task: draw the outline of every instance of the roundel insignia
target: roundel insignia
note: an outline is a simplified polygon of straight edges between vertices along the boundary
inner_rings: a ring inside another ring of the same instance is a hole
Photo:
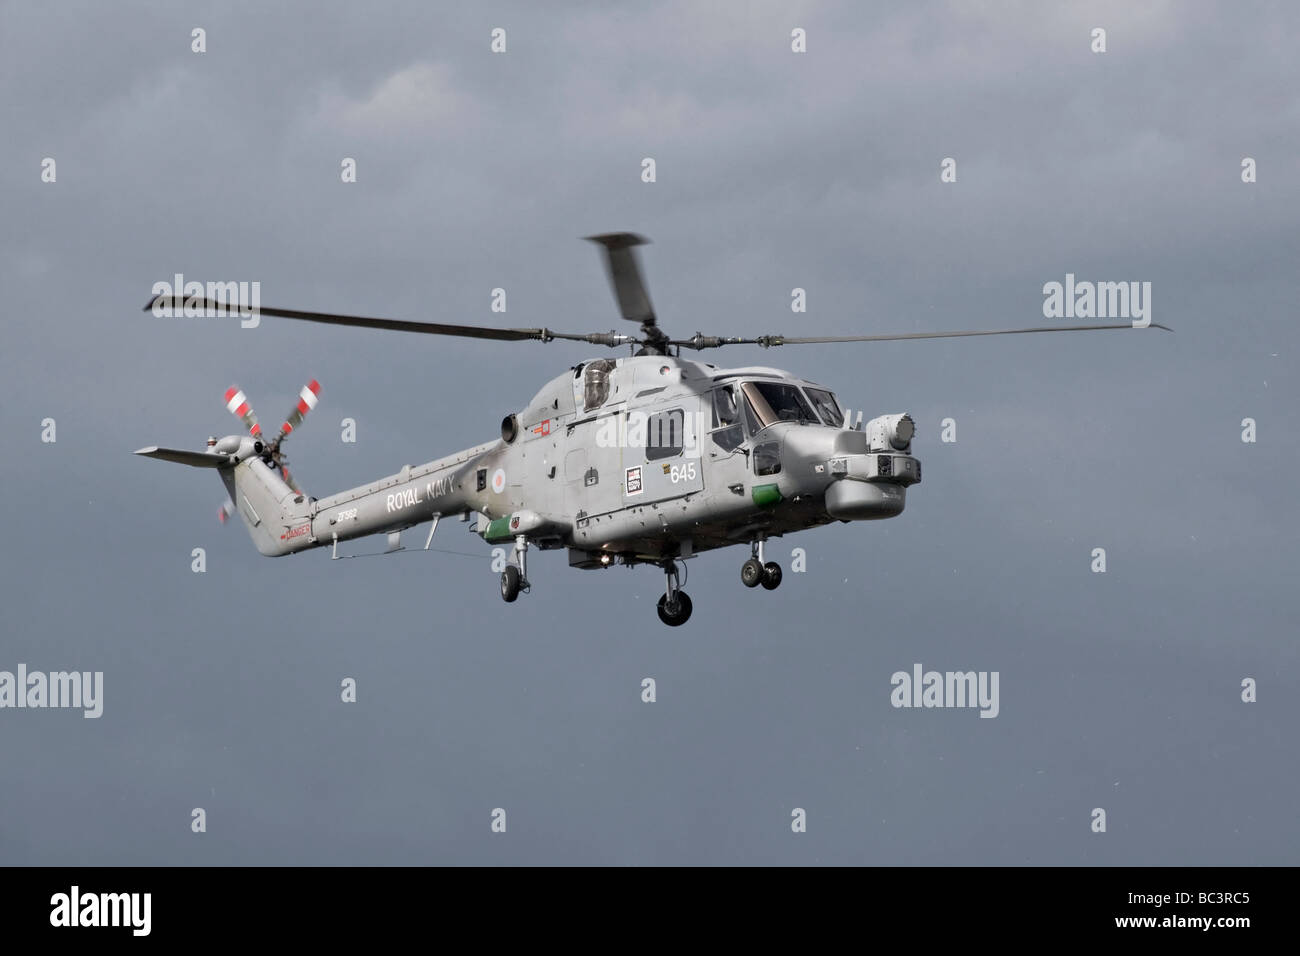
[[[517,530],[520,524],[520,520],[518,516],[514,516],[511,521],[510,526],[512,530]]]
[[[505,485],[505,474],[503,469],[497,469],[493,474],[491,483],[492,491],[499,494],[504,491]]]

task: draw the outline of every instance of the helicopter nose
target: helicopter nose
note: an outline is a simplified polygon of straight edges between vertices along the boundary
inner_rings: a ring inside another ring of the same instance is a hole
[[[867,482],[839,476],[827,488],[825,494],[825,509],[831,517],[843,520],[870,520],[888,518],[900,514],[904,509],[906,501],[906,490],[897,484]]]
[[[786,430],[780,436],[781,440],[778,455],[781,462],[788,463],[790,468],[798,469],[801,464],[821,463],[836,455],[866,453],[866,446],[862,433],[822,425],[808,425]]]

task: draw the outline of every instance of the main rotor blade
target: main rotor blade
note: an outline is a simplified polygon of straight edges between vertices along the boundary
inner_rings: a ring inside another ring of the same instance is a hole
[[[752,344],[767,348],[784,345],[848,343],[1002,335],[1048,332],[1086,331],[1142,328],[1125,323],[1120,324],[1037,327],[1016,329],[905,333],[851,336],[790,337],[778,335],[769,335],[749,338],[705,336],[698,333],[689,340],[670,340],[670,344],[697,350],[736,344]],[[1156,323],[1150,323],[1149,328],[1173,331],[1169,327]]]
[[[535,340],[547,343],[555,339],[586,342],[590,344],[613,346],[638,343],[634,337],[612,333],[575,334],[555,332],[545,328],[494,328],[356,316],[266,307],[257,307],[256,314],[337,325],[505,341]],[[144,308],[144,312],[153,310],[156,304],[164,304],[176,314],[182,314],[186,304],[214,315],[238,314],[236,308],[225,303],[205,298],[195,299],[182,296],[155,295]]]
[[[647,244],[648,240],[638,235],[630,233],[611,233],[585,237],[589,240],[604,246],[606,253],[606,270],[623,318],[653,327],[656,319],[636,257],[635,246]]]

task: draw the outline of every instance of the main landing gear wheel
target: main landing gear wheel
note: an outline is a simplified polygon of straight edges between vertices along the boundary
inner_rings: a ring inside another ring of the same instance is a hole
[[[684,591],[677,590],[674,603],[669,604],[667,595],[662,595],[658,601],[657,612],[660,619],[666,625],[675,627],[684,624],[692,614],[692,601]]]
[[[658,601],[657,612],[660,619],[664,624],[674,627],[684,624],[692,614],[692,603],[688,595],[680,589],[676,561],[669,559],[661,564],[666,576],[665,592]]]
[[[512,565],[507,565],[500,578],[501,596],[506,603],[515,601],[519,593],[522,579],[519,569]]]
[[[783,574],[780,565],[775,562],[767,562],[763,567],[763,573],[761,583],[764,588],[768,590],[775,590],[781,583]]]
[[[516,600],[521,590],[529,588],[526,572],[526,561],[528,546],[527,536],[517,535],[515,541],[515,549],[516,563],[507,565],[501,575],[500,584],[502,597],[505,602],[510,603]]]
[[[765,573],[764,565],[755,557],[751,557],[742,564],[741,575],[742,581],[747,588],[754,588],[764,581]]]

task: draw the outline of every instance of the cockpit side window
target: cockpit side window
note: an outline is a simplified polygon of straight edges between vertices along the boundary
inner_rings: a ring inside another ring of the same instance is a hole
[[[741,419],[741,414],[734,385],[724,385],[714,389],[713,396],[712,429],[710,434],[714,443],[727,452],[733,451],[743,443],[745,437]]]
[[[805,389],[807,395],[824,424],[834,427],[841,427],[844,423],[844,416],[833,394],[826,390],[809,387]]]

